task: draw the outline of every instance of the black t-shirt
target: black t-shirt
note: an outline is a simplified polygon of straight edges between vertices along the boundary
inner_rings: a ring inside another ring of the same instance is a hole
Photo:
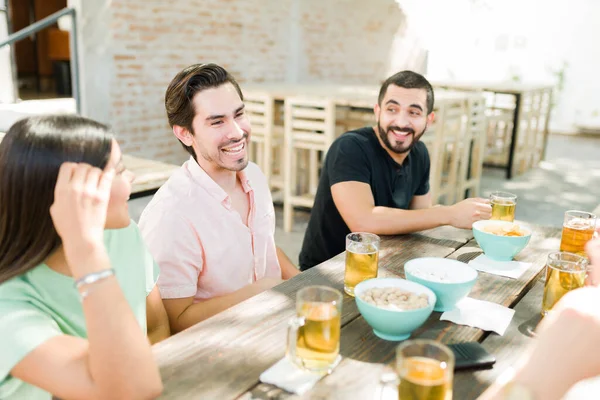
[[[327,153],[321,174],[314,204],[299,258],[301,270],[306,270],[329,259],[345,250],[345,237],[350,231],[334,204],[331,192],[331,186],[337,183],[349,181],[369,183],[374,199],[375,206],[408,209],[414,195],[426,195],[429,191],[430,158],[426,147],[422,142],[418,142],[411,150],[402,165],[396,163],[381,145],[373,128],[365,127],[344,134],[334,141]]]

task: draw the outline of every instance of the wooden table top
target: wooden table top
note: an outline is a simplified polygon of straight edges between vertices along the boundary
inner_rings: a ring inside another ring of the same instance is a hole
[[[167,181],[173,172],[180,168],[178,165],[170,164],[158,161],[137,157],[131,155],[123,154],[123,163],[127,169],[134,173],[135,177],[132,186],[132,194],[155,190],[159,188]]]
[[[154,352],[159,364],[165,388],[163,399],[219,398],[298,398],[271,386],[259,382],[259,375],[285,355],[288,320],[295,315],[295,297],[298,290],[308,285],[327,285],[343,291],[344,265],[343,253],[259,295],[245,301],[154,346]],[[523,320],[534,321],[540,310],[539,285],[535,286],[546,260],[546,255],[558,248],[560,229],[535,227],[531,242],[516,259],[533,263],[530,268],[519,280],[481,273],[469,297],[495,302],[518,310],[505,336],[439,320],[440,313],[434,312],[426,323],[412,334],[411,338],[430,338],[446,343],[479,340],[497,356],[498,361],[493,370],[455,373],[454,399],[473,399],[483,392],[518,354],[519,350],[530,339],[520,331]],[[394,350],[399,342],[389,342],[376,337],[357,309],[354,299],[344,294],[342,321],[341,352],[343,360],[333,373],[323,379],[301,398],[356,399],[371,398],[380,390],[379,379],[394,357]],[[447,257],[466,262],[482,253],[473,239],[471,232],[448,227],[442,227],[421,233],[383,238],[380,251],[379,276],[404,276],[403,268],[405,261],[422,256]]]
[[[243,85],[242,89],[245,94],[252,92],[268,94],[276,100],[282,101],[287,97],[305,97],[329,99],[335,102],[335,105],[360,108],[372,108],[376,103],[380,88],[374,85],[347,85],[323,83],[324,84],[295,84],[283,83],[272,83],[250,84]],[[435,100],[436,104],[448,101],[464,100],[468,94],[458,91],[436,90],[435,95]]]
[[[486,91],[498,93],[513,94],[521,94],[534,91],[552,89],[554,85],[543,83],[522,83],[509,81],[505,82],[499,81],[436,81],[431,82],[434,87],[438,87],[458,90],[477,91]]]

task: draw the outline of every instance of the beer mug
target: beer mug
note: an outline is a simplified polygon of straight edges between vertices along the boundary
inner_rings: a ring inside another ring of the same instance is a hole
[[[560,247],[560,251],[573,253],[585,256],[585,244],[594,237],[597,219],[595,214],[587,212],[572,210],[565,212]]]
[[[288,333],[287,356],[293,363],[302,368],[310,371],[329,374],[341,359],[339,354],[340,340],[342,303],[343,297],[340,291],[326,286],[309,286],[298,291],[296,304],[297,316],[290,321]]]
[[[585,285],[588,272],[588,262],[587,258],[573,253],[561,252],[556,252],[548,255],[546,267],[546,277],[544,287],[542,305],[542,316],[546,316],[558,301],[568,292],[582,287]]]
[[[349,295],[354,297],[354,289],[356,285],[365,280],[377,277],[380,242],[379,236],[369,233],[362,233],[351,233],[346,236],[346,255],[344,285],[344,291]]]
[[[452,400],[453,382],[453,377],[455,358],[452,350],[440,342],[424,339],[405,340],[397,347],[396,352],[395,375],[385,374],[381,380],[383,385],[380,400],[383,396],[383,391],[388,384],[392,383],[397,386],[398,400]]]
[[[497,191],[490,194],[490,201],[492,208],[492,213],[491,220],[497,220],[513,222],[515,218],[515,214],[516,206],[517,196],[511,193],[505,192]]]

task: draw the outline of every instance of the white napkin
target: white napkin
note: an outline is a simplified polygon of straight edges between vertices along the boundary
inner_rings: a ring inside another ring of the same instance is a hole
[[[511,278],[516,279],[522,276],[524,272],[528,270],[532,263],[517,261],[496,261],[491,259],[483,254],[482,254],[468,262],[469,265],[479,271]]]
[[[317,373],[304,370],[293,364],[286,356],[260,375],[260,381],[269,384],[274,385],[289,392],[301,395],[312,388],[323,376],[327,375],[327,373]]]
[[[482,329],[488,331],[493,331],[501,335],[503,335],[510,323],[515,312],[514,310],[500,305],[496,303],[474,299],[467,297],[457,303],[453,310],[445,312],[441,315],[440,320],[447,320],[458,324],[470,326]]]

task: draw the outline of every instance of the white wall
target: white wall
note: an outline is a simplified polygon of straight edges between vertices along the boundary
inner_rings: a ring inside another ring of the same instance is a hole
[[[11,103],[15,101],[14,95],[15,91],[13,79],[10,52],[10,46],[6,46],[0,49],[0,103]],[[0,41],[6,39],[8,35],[8,32],[6,24],[6,19],[4,14],[0,12]]]
[[[600,2],[596,0],[478,0],[397,0],[408,17],[410,31],[419,41],[421,46],[429,52],[428,77],[433,80],[510,80],[519,79],[526,82],[558,82],[558,74],[565,65],[563,87],[556,98],[551,120],[551,131],[574,131],[577,123],[585,120],[600,123],[600,76],[598,72],[600,65],[600,47],[593,41],[600,36]]]
[[[112,45],[110,0],[68,0],[68,6],[76,8],[79,60],[80,88],[82,115],[92,118],[104,123],[110,123],[111,109],[110,92],[113,75],[113,56]]]

